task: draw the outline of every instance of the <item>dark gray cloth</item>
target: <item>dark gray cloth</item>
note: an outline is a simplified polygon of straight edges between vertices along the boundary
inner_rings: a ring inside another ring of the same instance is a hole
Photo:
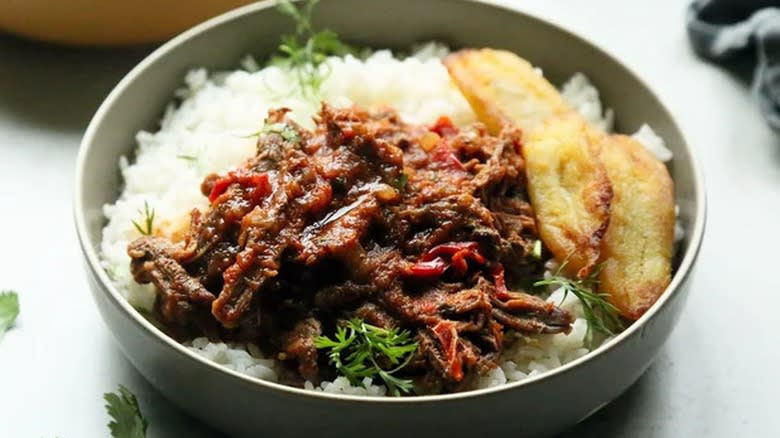
[[[754,55],[755,63],[755,71],[753,75],[753,87],[757,94],[761,110],[772,128],[780,132],[780,0],[700,0],[693,3],[688,10],[688,33],[694,50],[701,56],[715,62],[726,64],[733,63],[743,55]]]

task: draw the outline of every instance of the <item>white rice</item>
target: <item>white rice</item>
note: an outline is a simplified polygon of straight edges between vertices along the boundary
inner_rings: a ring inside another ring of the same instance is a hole
[[[669,162],[672,158],[672,153],[665,145],[664,141],[646,124],[643,124],[637,132],[632,135],[633,138],[644,146],[649,150],[662,162]]]
[[[191,341],[186,345],[201,355],[214,362],[232,370],[257,378],[277,382],[277,363],[272,359],[266,358],[255,344],[234,344],[216,343],[210,342],[206,337],[200,337]]]
[[[135,284],[129,271],[128,243],[140,235],[131,222],[139,221],[145,201],[155,210],[155,228],[167,234],[186,226],[189,212],[193,207],[206,208],[208,203],[198,190],[203,177],[210,172],[224,172],[254,154],[255,139],[246,136],[259,130],[269,109],[284,106],[292,109],[291,117],[303,126],[312,127],[311,117],[319,110],[319,105],[297,93],[289,75],[276,67],[261,68],[253,58],[247,57],[241,63],[245,70],[209,74],[203,69],[193,69],[185,76],[185,86],[175,93],[182,102],[168,106],[158,132],[138,132],[135,162],[123,157],[119,164],[125,185],[118,201],[103,208],[108,224],[103,229],[101,248],[102,263],[120,292],[138,309],[149,311],[153,307],[155,292],[153,286]],[[404,120],[415,123],[432,123],[441,115],[448,115],[458,126],[476,121],[474,113],[450,79],[439,59],[448,52],[442,45],[428,44],[419,48],[414,56],[399,60],[386,50],[376,52],[364,61],[351,56],[328,59],[327,67],[331,72],[321,87],[321,99],[340,107],[356,104],[363,106],[388,105],[396,109]],[[578,299],[570,293],[564,301],[561,291],[553,291],[547,301],[559,303],[577,317],[570,334],[529,336],[508,345],[497,368],[479,379],[476,386],[482,388],[521,380],[551,370],[588,353],[585,343],[587,324]],[[255,345],[212,343],[205,338],[197,338],[187,345],[193,351],[223,366],[259,379],[274,381],[278,379],[275,361],[264,356]],[[576,74],[562,89],[563,97],[592,123],[606,130],[612,130],[613,111],[603,110],[597,91],[583,74]],[[351,386],[346,378],[341,377],[315,386],[307,382],[306,389],[335,393],[374,396],[385,396],[385,388],[366,379],[362,386]],[[634,137],[665,161],[672,155],[649,127],[645,126]]]
[[[575,73],[561,88],[561,94],[563,98],[569,105],[575,109],[589,122],[595,126],[607,132],[611,132],[613,128],[614,116],[612,109],[603,110],[598,91],[583,73]]]

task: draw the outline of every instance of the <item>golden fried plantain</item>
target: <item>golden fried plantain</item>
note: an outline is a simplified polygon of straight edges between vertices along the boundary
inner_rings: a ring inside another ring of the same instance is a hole
[[[574,112],[566,104],[555,87],[551,84],[525,60],[510,52],[488,49],[467,49],[450,54],[443,61],[452,79],[466,98],[481,122],[485,124],[491,134],[498,135],[503,126],[510,124],[518,126],[525,132],[529,132],[545,120],[555,115]]]
[[[610,223],[601,244],[603,265],[599,277],[602,291],[609,294],[609,300],[626,319],[636,320],[652,305],[663,292],[670,282],[674,227],[675,220],[673,182],[665,166],[650,152],[635,140],[624,135],[612,135],[604,138],[600,146],[600,156],[612,184],[614,192]]]
[[[492,134],[497,134],[506,126],[519,126],[524,132],[523,147],[530,198],[536,214],[541,239],[559,261],[567,260],[568,272],[582,278],[588,275],[599,259],[601,238],[607,228],[612,193],[609,180],[599,160],[596,145],[604,134],[592,127],[573,109],[567,105],[555,87],[551,84],[525,60],[509,52],[489,49],[476,50],[463,50],[450,55],[443,60],[451,76],[478,116]]]
[[[674,218],[673,184],[665,167],[649,152],[634,140],[624,136],[608,136],[588,123],[563,101],[556,88],[535,71],[531,64],[510,52],[484,49],[459,51],[445,58],[444,63],[451,77],[491,133],[497,134],[508,125],[520,126],[525,133],[523,152],[525,158],[529,193],[536,215],[541,239],[559,261],[568,260],[568,272],[582,278],[588,275],[599,260],[605,262],[599,276],[603,290],[625,318],[636,319],[652,305],[670,281]]]
[[[601,241],[610,221],[610,205],[613,195],[611,185],[606,172],[598,157],[597,144],[602,136],[596,135],[582,118],[574,113],[550,118],[531,132],[524,142],[523,153],[526,163],[529,196],[536,215],[540,237],[547,247],[559,261],[567,260],[567,271],[581,278],[587,277],[600,258]]]

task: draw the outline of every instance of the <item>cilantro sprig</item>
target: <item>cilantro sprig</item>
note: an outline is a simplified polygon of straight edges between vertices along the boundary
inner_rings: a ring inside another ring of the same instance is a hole
[[[146,438],[146,432],[149,424],[142,414],[137,400],[134,394],[124,386],[119,384],[118,393],[107,393],[103,395],[106,402],[105,406],[108,413],[112,420],[108,424],[112,438]]]
[[[283,122],[269,123],[267,118],[264,122],[263,127],[258,131],[245,135],[241,136],[241,138],[256,138],[261,135],[267,135],[273,133],[281,136],[283,140],[292,143],[300,143],[301,139],[300,135],[294,127],[287,123]]]
[[[297,7],[291,0],[280,0],[276,9],[281,13],[292,18],[295,23],[295,35],[283,35],[278,50],[279,54],[272,57],[271,64],[287,69],[294,73],[300,90],[304,96],[313,97],[318,94],[321,86],[330,73],[328,66],[325,62],[328,56],[342,56],[355,51],[351,47],[340,41],[336,33],[328,30],[315,31],[312,22],[312,13],[319,0],[309,0]]]
[[[405,330],[380,328],[357,319],[353,319],[338,327],[332,339],[324,336],[317,337],[314,344],[316,348],[328,350],[329,363],[341,374],[349,379],[353,385],[360,385],[365,377],[382,379],[389,393],[395,396],[411,392],[413,388],[413,382],[409,379],[404,379],[394,376],[410,362],[418,345],[412,338],[411,332]]]
[[[270,123],[266,121],[263,127],[258,134],[255,134],[255,136],[259,134],[267,134],[274,133],[280,135],[285,141],[293,143],[297,143],[300,141],[300,137],[297,131],[290,125],[284,122]]]
[[[0,292],[0,337],[13,325],[19,313],[19,302],[17,293],[11,290]]]

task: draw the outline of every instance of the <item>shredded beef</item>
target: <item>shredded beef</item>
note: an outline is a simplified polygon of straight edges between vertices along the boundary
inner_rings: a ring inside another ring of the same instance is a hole
[[[131,269],[137,282],[154,284],[158,292],[156,310],[162,323],[225,341],[251,339],[288,366],[282,379],[297,384],[334,375],[313,344],[317,336],[331,334],[341,321],[356,317],[380,327],[412,330],[418,343],[417,353],[401,373],[423,385],[453,391],[495,366],[508,331],[528,334],[569,332],[572,321],[570,313],[529,293],[522,286],[543,273],[542,262],[532,254],[537,232],[532,209],[527,199],[520,131],[511,129],[494,138],[479,124],[458,130],[444,117],[431,127],[405,124],[393,110],[334,109],[324,104],[310,132],[286,118],[287,109],[271,111],[267,123],[284,125],[287,135],[272,130],[259,136],[256,155],[230,173],[207,175],[200,188],[211,204],[205,211],[193,210],[187,239],[177,245],[161,237],[143,237],[130,244]]]

